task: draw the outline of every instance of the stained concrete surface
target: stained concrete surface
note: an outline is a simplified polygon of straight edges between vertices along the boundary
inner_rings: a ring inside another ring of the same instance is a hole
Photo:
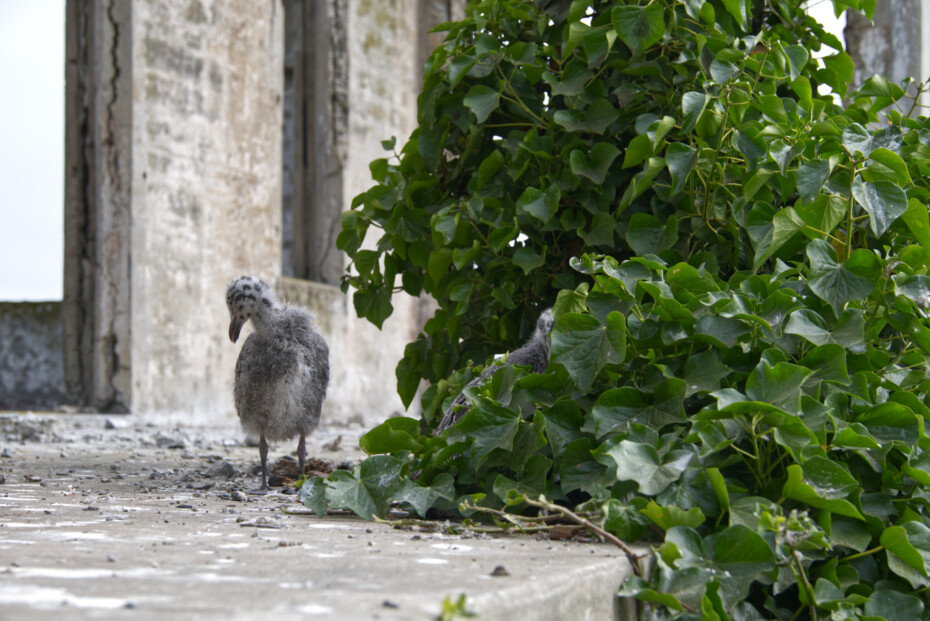
[[[291,495],[250,496],[243,493],[256,485],[257,448],[246,446],[237,428],[166,429],[132,423],[129,417],[70,414],[44,415],[0,415],[0,619],[265,619],[269,618],[421,620],[438,618],[444,599],[466,595],[466,608],[485,620],[584,620],[633,618],[614,595],[630,569],[623,554],[613,546],[519,536],[495,537],[397,529],[347,516],[314,517]],[[334,465],[362,458],[356,446],[361,428],[321,429],[309,441],[308,455]],[[279,461],[294,449],[289,443],[272,447],[271,458]]]

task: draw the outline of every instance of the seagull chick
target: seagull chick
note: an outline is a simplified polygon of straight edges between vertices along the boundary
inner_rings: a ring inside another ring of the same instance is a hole
[[[482,384],[492,375],[503,366],[507,365],[530,366],[533,373],[543,373],[548,366],[550,355],[550,342],[548,336],[552,330],[554,321],[551,309],[545,309],[537,320],[536,329],[528,342],[508,355],[505,362],[495,361],[488,365],[479,376],[468,383],[446,411],[435,432],[437,434],[454,425],[470,409],[466,404],[465,389]]]
[[[253,493],[268,492],[267,462],[268,441],[280,441],[299,436],[297,451],[300,474],[304,471],[306,438],[318,425],[329,380],[329,351],[326,342],[315,330],[312,315],[304,308],[280,303],[271,287],[259,278],[243,276],[228,283],[226,301],[230,313],[229,338],[235,344],[244,324],[251,319],[254,329],[243,345],[235,367],[234,399],[241,426],[246,433],[258,436],[262,473],[262,487]]]

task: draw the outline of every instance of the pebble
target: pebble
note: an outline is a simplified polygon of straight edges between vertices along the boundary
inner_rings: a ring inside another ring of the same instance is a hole
[[[494,577],[503,577],[511,575],[507,569],[501,565],[497,565],[493,570],[490,575]]]
[[[228,462],[224,461],[215,464],[206,472],[206,476],[212,478],[224,478],[228,479],[237,476],[238,473],[233,465]]]
[[[159,448],[178,449],[183,449],[186,447],[186,443],[183,438],[176,436],[170,436],[160,432],[154,436],[154,441]]]
[[[243,502],[247,500],[247,496],[237,489],[231,492],[230,496],[233,501]]]
[[[0,457],[5,458],[11,458],[14,456],[13,455],[12,451],[8,448],[4,448],[0,453]]]

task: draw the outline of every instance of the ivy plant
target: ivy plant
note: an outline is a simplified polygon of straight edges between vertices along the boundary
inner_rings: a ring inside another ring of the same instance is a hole
[[[439,307],[397,367],[398,393],[411,404],[423,379],[422,418],[391,418],[362,437],[361,446],[371,456],[354,469],[304,483],[299,498],[320,515],[329,507],[350,509],[364,517],[383,516],[392,501],[425,518],[438,512],[528,514],[549,502],[594,514],[599,529],[627,542],[646,541],[655,549],[652,567],[627,580],[619,594],[642,601],[646,618],[924,618],[930,598],[930,440],[927,436],[930,269],[930,121],[917,113],[922,84],[874,76],[852,91],[853,64],[840,42],[806,14],[799,0],[597,0],[555,1],[483,0],[469,5],[466,20],[442,26],[448,37],[430,58],[418,104],[419,126],[404,146],[370,165],[375,184],[344,215],[338,245],[353,260],[344,282],[359,315],[379,325],[391,314],[394,293],[430,294]],[[544,374],[507,366],[467,394],[474,405],[455,427],[434,435],[437,416],[494,355],[513,348],[531,332],[541,308],[554,308],[551,363]],[[874,12],[875,0],[831,0],[836,11]]]

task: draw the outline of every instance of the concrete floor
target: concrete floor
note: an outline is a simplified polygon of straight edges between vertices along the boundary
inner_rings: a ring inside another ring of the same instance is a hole
[[[257,449],[245,446],[238,428],[167,430],[130,424],[128,416],[0,414],[0,619],[264,619],[271,618],[421,620],[438,619],[444,600],[466,595],[466,608],[485,620],[583,620],[635,618],[614,595],[630,569],[624,554],[613,546],[519,536],[496,537],[402,530],[345,516],[314,517],[291,495],[248,496],[241,493],[256,486]],[[361,459],[357,446],[358,429],[321,429],[309,440],[308,455],[336,464]],[[295,446],[272,446],[272,461],[292,452]]]

